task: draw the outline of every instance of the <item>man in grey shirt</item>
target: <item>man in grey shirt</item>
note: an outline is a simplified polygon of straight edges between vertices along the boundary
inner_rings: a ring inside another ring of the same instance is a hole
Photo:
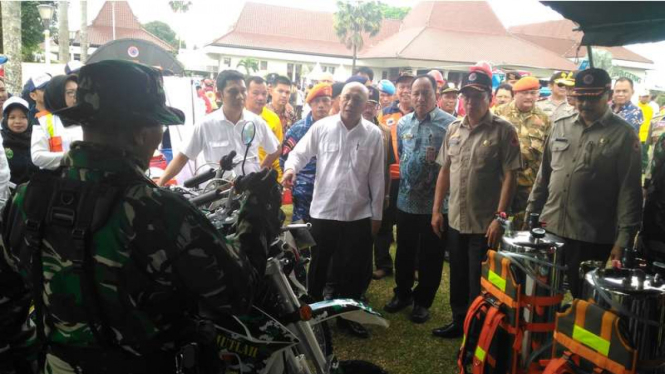
[[[641,175],[641,145],[633,128],[624,120],[611,111],[608,102],[612,95],[611,80],[607,72],[601,69],[589,69],[578,72],[573,93],[577,99],[578,114],[560,118],[555,122],[545,147],[542,163],[528,203],[527,212],[542,213],[540,219],[547,224],[547,230],[566,239],[564,258],[568,268],[567,275],[573,297],[579,297],[581,284],[578,270],[580,262],[588,260],[606,260],[610,255],[613,261],[621,259],[623,248],[632,247],[635,234],[639,228],[642,208]]]

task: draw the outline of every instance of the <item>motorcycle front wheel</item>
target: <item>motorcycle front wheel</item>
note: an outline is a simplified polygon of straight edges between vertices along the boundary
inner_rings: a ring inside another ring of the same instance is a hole
[[[336,374],[389,374],[380,367],[376,365],[366,361],[356,360],[348,360],[344,361],[339,361],[339,368]]]

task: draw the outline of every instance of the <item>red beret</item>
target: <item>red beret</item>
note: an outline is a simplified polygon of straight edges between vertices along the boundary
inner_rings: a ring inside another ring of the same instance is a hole
[[[309,103],[316,98],[323,96],[328,96],[332,97],[332,88],[331,84],[327,83],[319,83],[313,87],[309,92],[306,99],[306,103],[310,104]]]
[[[513,86],[513,92],[529,91],[534,90],[540,90],[540,84],[538,79],[532,76],[527,76],[519,79]]]

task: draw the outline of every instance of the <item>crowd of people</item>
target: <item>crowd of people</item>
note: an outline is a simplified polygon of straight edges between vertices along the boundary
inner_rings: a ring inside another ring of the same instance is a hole
[[[459,338],[469,304],[480,292],[481,263],[489,249],[498,248],[504,230],[498,218],[510,217],[514,228],[525,228],[526,217],[537,213],[549,232],[564,239],[568,283],[573,296],[580,295],[579,263],[588,260],[620,259],[624,250],[638,244],[665,259],[665,137],[661,112],[646,92],[639,95],[639,105],[632,104],[634,85],[628,77],[613,81],[605,70],[592,68],[575,72],[556,72],[548,79],[549,97],[543,98],[539,79],[507,71],[505,82],[493,88],[492,71],[480,64],[465,74],[459,86],[447,81],[439,70],[420,75],[402,73],[394,80],[375,80],[371,69],[363,67],[344,83],[327,76],[304,90],[283,76],[246,76],[234,70],[221,71],[214,82],[203,82],[200,96],[210,113],[193,127],[192,135],[155,184],[164,186],[201,153],[207,162],[217,162],[232,151],[246,154],[241,134],[244,124],[253,122],[257,132],[244,161],[233,168],[237,175],[275,168],[280,182],[291,191],[294,222],[310,222],[315,243],[308,272],[308,291],[315,300],[338,298],[365,299],[370,283],[394,274],[394,296],[382,309],[391,314],[411,307],[410,320],[419,324],[427,321],[442,279],[444,261],[449,261],[449,301],[453,319],[445,326],[431,330],[434,337]],[[99,276],[112,292],[124,292],[116,302],[150,305],[153,310],[106,316],[127,335],[111,338],[131,347],[151,338],[180,311],[173,310],[172,289],[180,286],[221,310],[240,310],[249,306],[265,262],[264,254],[212,250],[223,240],[191,205],[162,193],[142,177],[154,149],[163,141],[162,126],[183,123],[182,112],[166,107],[161,78],[154,69],[123,61],[109,61],[83,67],[84,80],[75,69],[58,76],[38,75],[29,79],[22,95],[11,96],[0,79],[3,151],[0,155],[0,185],[7,200],[10,186],[21,185],[9,209],[4,210],[1,274],[19,274],[19,262],[6,248],[33,248],[36,229],[29,217],[39,211],[28,203],[51,193],[41,170],[62,170],[54,189],[60,198],[50,202],[60,209],[72,203],[69,187],[89,182],[114,181],[122,184],[126,203],[104,222],[105,248],[96,261],[105,268],[125,267],[130,258],[144,268],[130,267],[128,273],[137,285],[121,284],[104,269]],[[46,295],[57,340],[82,345],[100,339],[86,321],[82,303],[58,298],[70,286],[69,280],[49,279],[57,289],[38,290]],[[0,313],[8,303],[13,313],[30,298],[25,284],[10,275],[0,279],[6,298],[0,297]],[[80,244],[48,230],[45,265],[79,272],[76,261],[64,263],[53,248]],[[370,337],[367,328],[358,323],[338,318],[340,329],[360,338]],[[69,362],[94,362],[96,355],[84,360],[66,349],[49,353]],[[19,337],[26,329],[6,318],[0,325]],[[77,208],[85,210],[88,195],[82,195]],[[127,243],[142,249],[135,259]],[[148,281],[147,273],[159,278],[156,283]],[[111,192],[94,190],[97,198]],[[171,277],[176,271],[180,278],[175,285]],[[52,215],[57,222],[69,216]],[[396,244],[394,261],[389,249]],[[51,366],[63,363],[51,357]]]

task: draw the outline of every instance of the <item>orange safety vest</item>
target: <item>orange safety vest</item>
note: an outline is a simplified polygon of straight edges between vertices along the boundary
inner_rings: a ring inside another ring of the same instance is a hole
[[[573,369],[577,367],[584,371],[596,373],[604,371],[614,374],[635,374],[637,365],[637,351],[628,344],[619,327],[620,319],[618,315],[591,302],[575,299],[571,308],[562,313],[557,313],[556,328],[554,335],[553,355],[554,359],[549,362],[543,374],[549,374],[571,372],[579,372]]]
[[[399,162],[398,146],[397,131],[397,125],[399,120],[403,115],[399,110],[398,112],[389,114],[383,114],[380,119],[380,123],[390,128],[391,133],[392,137],[392,146],[395,157],[396,163],[390,165],[389,169],[390,171],[390,176],[392,180],[400,179]]]
[[[458,358],[459,374],[471,373],[476,374],[507,372],[517,374],[525,371],[520,364],[520,353],[522,349],[522,339],[526,332],[548,333],[554,330],[554,323],[527,323],[523,318],[525,310],[529,310],[532,315],[539,312],[539,308],[561,304],[563,293],[552,296],[528,296],[524,294],[521,283],[514,278],[512,270],[512,260],[502,253],[490,250],[486,261],[482,263],[481,279],[482,293],[472,304],[467,313],[464,325],[464,337]],[[540,363],[535,363],[530,368],[526,368],[526,372],[540,372]],[[472,363],[472,370],[467,369]]]

